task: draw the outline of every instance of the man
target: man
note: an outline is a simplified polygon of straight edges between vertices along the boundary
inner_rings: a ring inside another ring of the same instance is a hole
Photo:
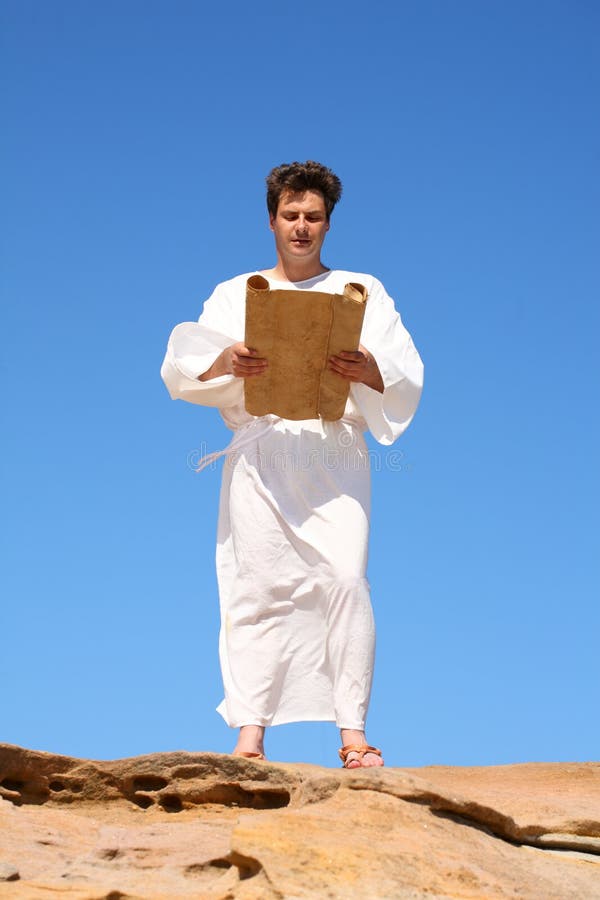
[[[245,411],[243,387],[245,378],[260,378],[270,363],[244,344],[245,288],[250,272],[219,285],[206,303],[198,323],[182,323],[172,331],[161,373],[172,398],[218,407],[227,425],[235,431],[223,472],[218,531],[217,564],[221,613],[219,652],[226,697],[218,710],[239,735],[233,754],[264,759],[264,728],[293,721],[336,721],[342,736],[341,758],[346,768],[382,766],[381,752],[367,743],[365,727],[373,670],[375,633],[366,572],[369,519],[370,474],[363,432],[368,428],[379,442],[389,445],[405,430],[415,413],[422,389],[423,366],[416,350],[381,282],[369,275],[327,268],[321,261],[321,251],[342,186],[336,175],[323,165],[310,161],[279,166],[267,177],[267,203],[277,258],[274,268],[260,271],[272,288],[340,293],[348,282],[359,282],[369,290],[359,350],[341,352],[328,360],[330,369],[351,385],[343,417],[335,423],[318,419],[291,421],[274,415],[255,418]]]

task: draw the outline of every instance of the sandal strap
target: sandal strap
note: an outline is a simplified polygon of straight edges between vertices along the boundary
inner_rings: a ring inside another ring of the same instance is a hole
[[[366,753],[372,753],[381,757],[382,754],[380,749],[369,745],[346,745],[338,750],[339,756],[343,763],[345,763],[350,752],[356,752],[361,760]]]

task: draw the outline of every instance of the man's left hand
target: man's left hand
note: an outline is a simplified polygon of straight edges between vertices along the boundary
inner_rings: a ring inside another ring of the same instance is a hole
[[[359,349],[355,351],[342,351],[338,354],[330,357],[329,362],[330,369],[349,381],[363,383],[383,394],[384,386],[381,374],[375,358],[363,345],[359,345]]]

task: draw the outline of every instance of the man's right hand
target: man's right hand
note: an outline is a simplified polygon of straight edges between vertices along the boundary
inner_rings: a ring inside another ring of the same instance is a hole
[[[239,342],[223,350],[223,356],[227,374],[232,374],[238,377],[247,377],[261,374],[266,370],[268,363],[266,359],[259,357],[257,351],[251,348],[247,348],[243,342]]]
[[[258,356],[257,351],[246,347],[243,342],[238,342],[225,349],[206,372],[197,378],[201,381],[207,381],[226,374],[232,374],[237,377],[248,377],[263,374],[268,365],[267,360]]]

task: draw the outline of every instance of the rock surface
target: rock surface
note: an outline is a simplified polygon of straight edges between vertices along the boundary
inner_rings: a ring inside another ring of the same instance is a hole
[[[523,764],[496,767],[347,770],[246,760],[220,754],[176,752],[99,762],[69,758],[0,744],[0,897],[31,900],[66,897],[70,900],[205,900],[299,900],[303,898],[357,900],[449,900],[453,898],[519,898],[523,900],[600,900],[600,763]]]

